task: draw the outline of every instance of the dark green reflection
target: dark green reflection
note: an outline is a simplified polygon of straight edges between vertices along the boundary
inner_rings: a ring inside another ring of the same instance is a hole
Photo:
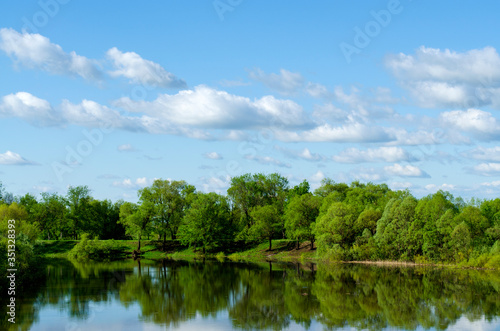
[[[259,329],[268,328],[280,330],[296,322],[306,329],[318,322],[331,329],[345,326],[376,330],[392,327],[400,329],[414,329],[418,327],[444,329],[453,325],[462,315],[473,321],[484,317],[490,322],[500,315],[500,274],[488,271],[424,268],[383,268],[363,265],[343,264],[320,265],[223,263],[215,261],[192,262],[167,260],[161,262],[131,261],[101,264],[75,264],[62,260],[50,265],[47,270],[47,284],[31,298],[26,298],[21,307],[24,330],[37,323],[37,315],[46,305],[61,308],[71,317],[77,319],[88,319],[91,312],[91,304],[102,302],[118,302],[125,307],[137,303],[140,308],[140,320],[168,326],[181,326],[183,322],[200,315],[206,318],[220,318],[218,313],[227,312],[234,328],[247,329]]]

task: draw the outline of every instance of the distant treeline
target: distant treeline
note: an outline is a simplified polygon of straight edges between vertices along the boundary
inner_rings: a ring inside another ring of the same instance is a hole
[[[324,179],[320,187],[311,193],[307,180],[291,188],[287,179],[278,173],[264,174],[258,173],[233,177],[226,196],[215,193],[203,193],[184,181],[156,179],[153,184],[138,191],[139,203],[102,201],[93,198],[87,186],[70,187],[66,196],[43,193],[39,199],[29,194],[14,198],[0,205],[0,219],[3,229],[7,219],[23,220],[31,226],[29,231],[37,231],[38,239],[78,239],[84,234],[102,239],[136,239],[140,250],[140,239],[177,239],[204,252],[215,251],[226,240],[268,240],[271,249],[272,239],[286,238],[316,244],[318,256],[336,260],[401,260],[405,261],[470,263],[468,265],[500,267],[500,199],[488,200],[471,199],[468,203],[442,190],[417,200],[408,190],[391,191],[386,184],[361,183],[356,181],[349,184],[337,183],[330,179]]]

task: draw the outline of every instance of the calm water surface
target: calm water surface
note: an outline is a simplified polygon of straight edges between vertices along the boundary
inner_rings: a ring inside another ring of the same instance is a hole
[[[399,329],[500,330],[500,273],[486,271],[419,268],[384,268],[362,265],[335,264],[325,265],[273,264],[267,263],[257,264],[210,261],[189,262],[168,260],[163,262],[135,261],[77,264],[64,260],[53,260],[47,269],[46,283],[19,303],[16,327],[26,330],[162,330],[169,329],[192,330],[227,330],[238,329],[251,330],[270,329],[281,330],[368,329],[372,330]]]

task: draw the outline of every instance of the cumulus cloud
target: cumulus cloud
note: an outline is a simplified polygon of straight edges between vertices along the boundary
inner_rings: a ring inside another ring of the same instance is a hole
[[[319,183],[326,177],[324,173],[322,171],[318,170],[318,171],[309,177],[309,181],[313,183]]]
[[[399,147],[380,147],[380,148],[361,150],[354,148],[349,148],[336,155],[332,157],[334,161],[341,163],[351,163],[374,162],[390,162],[411,161],[412,158],[406,151]]]
[[[495,163],[491,162],[489,163],[482,163],[478,165],[474,166],[473,170],[475,170],[472,172],[483,176],[496,176],[500,175],[500,163]]]
[[[385,64],[399,80],[403,87],[407,88],[421,105],[425,107],[460,107],[467,108],[487,105],[500,106],[500,87],[500,57],[494,47],[486,47],[482,49],[475,49],[460,53],[455,51],[430,48],[422,46],[412,55],[400,53],[391,55],[386,58]]]
[[[384,171],[390,175],[402,177],[430,177],[427,173],[423,171],[419,168],[415,166],[409,165],[403,165],[395,163],[394,165],[384,167]]]
[[[248,98],[231,94],[205,86],[200,85],[191,90],[184,90],[174,95],[163,94],[153,101],[133,101],[129,98],[122,98],[116,101],[115,105],[131,112],[141,112],[165,122],[185,126],[201,127],[207,129],[245,129],[263,127],[267,127],[271,125],[282,125],[286,127],[302,127],[311,123],[308,119],[301,106],[290,100],[277,99],[272,96],[266,96],[252,101]]]
[[[250,78],[260,82],[272,90],[276,91],[284,95],[290,95],[294,94],[298,92],[303,88],[304,84],[304,80],[303,76],[299,73],[295,73],[288,71],[284,69],[281,69],[279,74],[273,73],[267,74],[259,68],[249,73]]]
[[[18,93],[6,95],[1,99],[0,106],[0,117],[15,117],[20,118],[32,124],[39,126],[55,125],[60,123],[61,119],[61,115],[54,110],[48,101],[38,98],[27,92],[18,92]]]
[[[26,159],[19,154],[11,151],[7,151],[4,153],[0,153],[0,164],[5,165],[34,165],[35,163]]]
[[[444,125],[458,130],[462,132],[467,132],[472,134],[478,138],[483,140],[500,139],[500,126],[498,121],[491,113],[476,109],[469,109],[465,111],[458,110],[441,113],[440,118]]]
[[[295,150],[289,149],[279,146],[275,146],[274,148],[282,153],[287,156],[296,159],[302,159],[308,161],[322,161],[326,159],[323,155],[317,153],[313,153],[307,148],[305,148],[301,150]]]
[[[462,156],[469,158],[472,158],[478,160],[491,161],[496,162],[500,162],[500,146],[496,146],[489,148],[488,148],[480,146],[476,148],[463,153],[462,152]]]
[[[120,181],[114,181],[112,184],[113,187],[121,188],[124,189],[137,190],[145,187],[152,183],[152,180],[150,180],[145,177],[141,177],[134,180],[133,180],[129,178],[124,179]]]
[[[231,177],[228,175],[224,175],[222,176],[218,176],[204,177],[200,178],[204,192],[215,192],[220,194],[225,193],[225,191],[229,188],[231,180]]]
[[[481,183],[481,186],[494,187],[500,187],[500,180],[496,180],[498,181],[486,182]]]
[[[219,160],[223,159],[223,158],[219,153],[215,152],[208,152],[209,153],[205,153],[203,156],[208,159]]]
[[[135,148],[130,144],[122,144],[117,147],[117,150],[121,152],[130,152],[135,151]]]
[[[412,183],[408,182],[390,182],[388,186],[393,190],[403,190],[411,188],[413,185]]]
[[[122,52],[115,47],[113,47],[106,52],[107,57],[112,63],[115,69],[114,71],[110,71],[109,74],[114,77],[118,77],[121,76],[129,79],[131,83],[134,83],[167,88],[184,88],[187,86],[185,82],[166,70],[160,65],[149,60],[144,59],[138,54],[134,52]]]
[[[25,67],[46,71],[52,74],[80,76],[85,79],[96,81],[101,79],[102,73],[96,61],[79,55],[74,52],[67,53],[57,44],[51,43],[49,39],[39,34],[32,34],[25,32],[21,33],[9,28],[2,28],[0,31],[0,49],[15,61],[15,63]]]
[[[291,164],[283,162],[279,160],[269,156],[264,156],[254,155],[256,156],[251,155],[247,155],[246,154],[245,159],[252,160],[264,165],[268,165],[286,168],[292,168]]]
[[[288,142],[370,142],[384,142],[393,140],[393,138],[384,127],[372,126],[357,122],[356,122],[338,126],[333,126],[329,124],[320,125],[310,130],[300,131],[276,131],[276,137],[280,140]]]
[[[456,186],[452,184],[447,184],[445,183],[440,185],[432,184],[425,185],[425,188],[427,191],[436,192],[440,190],[444,191],[448,191],[456,189]]]

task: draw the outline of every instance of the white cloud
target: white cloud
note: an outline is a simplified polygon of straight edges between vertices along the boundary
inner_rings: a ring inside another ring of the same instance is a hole
[[[318,170],[317,172],[309,177],[309,180],[313,183],[320,183],[325,177],[324,173],[322,171]]]
[[[309,161],[322,161],[326,159],[325,157],[317,153],[313,153],[307,148],[305,148],[301,150],[293,150],[289,149],[279,146],[275,146],[274,148],[279,151],[280,151],[285,155],[292,158],[297,158]]]
[[[447,49],[443,51],[439,49],[429,48],[422,46],[413,55],[399,54],[388,56],[386,60],[386,65],[400,81],[404,87],[408,89],[423,107],[441,107],[458,106],[468,108],[491,104],[499,107],[500,90],[498,86],[500,79],[500,56],[493,47],[486,47],[482,49],[475,49],[460,53],[452,51]]]
[[[220,160],[224,158],[221,155],[216,152],[207,152],[209,153],[205,153],[204,156],[206,158],[216,160]]]
[[[122,144],[117,147],[117,150],[121,152],[128,152],[135,151],[135,148],[130,144]]]
[[[329,103],[322,105],[315,105],[312,115],[318,122],[323,123],[333,122],[334,123],[347,121],[349,119],[350,113],[338,107],[331,103]]]
[[[55,125],[61,121],[61,115],[54,110],[48,101],[38,98],[27,92],[19,92],[15,94],[10,94],[3,97],[0,103],[0,116],[5,117],[15,117],[20,118],[30,123],[38,126]]]
[[[481,183],[481,186],[494,187],[500,187],[500,180],[496,180],[498,181],[486,182]]]
[[[116,70],[108,72],[111,76],[116,77],[122,76],[129,79],[131,83],[135,83],[153,86],[169,88],[182,88],[186,87],[186,83],[182,80],[178,78],[173,74],[165,70],[163,67],[156,63],[142,58],[141,56],[134,52],[122,52],[115,47],[113,47],[107,51],[106,55],[112,62],[115,69]]]
[[[444,125],[448,125],[452,128],[471,133],[481,139],[488,140],[500,138],[500,125],[498,121],[491,113],[476,109],[468,109],[467,111],[455,110],[456,111],[445,112],[441,113],[440,118]]]
[[[436,192],[440,190],[447,191],[453,190],[456,189],[456,186],[452,184],[447,184],[445,183],[440,185],[430,184],[426,185],[425,188],[427,191]]]
[[[124,179],[120,181],[114,181],[111,186],[124,189],[138,190],[147,186],[154,181],[150,180],[145,177],[141,177],[134,180],[133,180],[129,178]]]
[[[384,176],[373,169],[364,169],[369,171],[364,171],[358,172],[351,174],[356,180],[360,180],[368,182],[380,181],[385,179],[385,177]]]
[[[228,175],[225,175],[217,177],[215,176],[209,177],[204,177],[200,178],[204,192],[215,192],[220,194],[225,193],[225,191],[229,188],[231,180],[231,177]]]
[[[429,177],[429,175],[416,166],[408,165],[402,166],[404,165],[398,164],[397,163],[390,166],[388,166],[384,167],[384,171],[388,173],[390,175],[404,177]]]
[[[326,86],[323,85],[318,83],[308,82],[306,86],[306,92],[311,96],[317,98],[330,98],[332,97],[332,93],[328,90]]]
[[[246,155],[244,159],[252,160],[264,165],[269,165],[287,168],[292,168],[291,164],[283,162],[272,157],[268,156],[260,156],[258,155],[254,156],[250,155]]]
[[[279,74],[273,73],[267,74],[260,69],[255,70],[250,72],[249,77],[262,83],[269,88],[278,92],[284,95],[291,95],[297,93],[304,85],[304,79],[300,73],[295,73],[288,71],[284,69],[281,69]]]
[[[141,112],[165,122],[183,126],[201,127],[207,129],[244,129],[282,125],[286,127],[301,127],[310,123],[301,106],[290,100],[277,99],[272,96],[266,96],[252,101],[248,98],[213,89],[206,86],[200,85],[191,90],[185,90],[173,95],[163,94],[153,101],[133,101],[129,98],[122,98],[116,101],[115,105],[131,112]]]
[[[381,148],[372,149],[360,150],[356,148],[349,148],[336,155],[332,157],[334,161],[342,163],[350,163],[373,162],[388,162],[411,161],[412,159],[410,155],[406,151],[399,147],[379,147]]]
[[[500,163],[495,163],[489,162],[491,163],[482,163],[478,165],[474,166],[473,171],[477,174],[484,176],[495,176],[500,175]]]
[[[411,188],[413,185],[412,183],[408,182],[390,182],[388,186],[393,190],[402,190]]]
[[[24,158],[20,155],[16,153],[9,151],[4,152],[6,153],[0,153],[0,164],[3,165],[31,165],[35,164],[35,163]]]
[[[28,68],[33,68],[43,70],[53,74],[77,75],[88,80],[100,80],[102,75],[96,61],[87,58],[76,54],[75,52],[67,53],[58,45],[51,43],[49,39],[39,34],[31,34],[26,32],[20,33],[12,29],[6,28],[0,29],[0,49],[16,61],[16,63]]]
[[[472,158],[478,160],[500,162],[500,146],[495,146],[491,148],[487,148],[480,146],[476,148],[463,153],[462,152],[462,156],[469,158]]]
[[[366,125],[362,123],[355,122],[335,127],[328,124],[324,124],[316,127],[310,130],[300,132],[284,131],[276,131],[276,137],[280,140],[287,142],[370,142],[383,142],[393,140],[393,138],[387,132],[387,130],[381,127]]]

